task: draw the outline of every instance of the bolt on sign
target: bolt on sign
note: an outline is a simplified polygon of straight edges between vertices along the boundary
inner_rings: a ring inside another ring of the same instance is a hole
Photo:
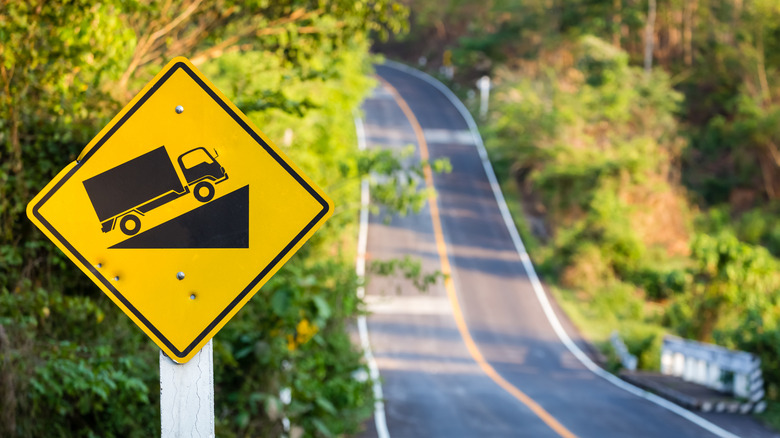
[[[77,159],[60,172],[27,206],[27,216],[171,358],[180,363],[189,361],[332,214],[332,201],[185,58],[173,59],[87,146]]]

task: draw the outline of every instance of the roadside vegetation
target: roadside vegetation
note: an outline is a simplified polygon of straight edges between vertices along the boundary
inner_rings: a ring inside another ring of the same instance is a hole
[[[381,151],[357,152],[352,116],[372,85],[369,47],[437,72],[441,66],[455,68],[451,85],[473,104],[467,92],[482,74],[492,76],[491,109],[481,127],[492,159],[534,261],[570,316],[592,341],[606,348],[610,331],[618,330],[643,368],[657,368],[662,334],[670,333],[753,352],[762,358],[769,400],[780,401],[780,130],[780,8],[774,0],[652,0],[480,2],[461,0],[411,2],[411,32],[384,43],[383,37],[406,28],[407,9],[389,0],[328,2],[208,0],[180,1],[41,2],[0,0],[0,436],[156,436],[159,425],[158,349],[24,217],[27,201],[79,152],[125,103],[173,56],[186,55],[317,183],[336,201],[334,216],[214,339],[217,434],[221,436],[341,436],[357,432],[374,405],[367,374],[347,327],[363,307],[355,295],[354,252],[360,178],[371,173],[384,175],[374,191],[375,200],[398,211],[421,206],[425,198],[404,175],[400,158]],[[374,267],[382,275],[399,268],[430,283],[408,260]]]
[[[348,325],[362,308],[355,296],[354,254],[360,178],[372,172],[389,175],[383,181],[401,182],[399,159],[384,153],[358,153],[352,116],[374,83],[371,77],[370,39],[404,29],[407,10],[391,1],[181,1],[36,2],[0,0],[0,305],[0,436],[147,436],[159,435],[158,349],[28,221],[24,214],[27,202],[63,167],[75,159],[83,147],[156,72],[174,56],[186,55],[317,183],[334,199],[334,216],[214,339],[217,436],[340,436],[358,431],[374,404],[360,353],[349,338]],[[419,204],[426,194],[398,184],[381,190],[383,201],[402,209]],[[290,390],[290,402],[279,394]]]
[[[649,0],[480,2],[455,0],[447,2],[414,2],[411,6],[412,25],[409,35],[378,46],[384,51],[437,73],[442,65],[455,67],[451,83],[476,110],[476,99],[467,93],[481,75],[489,74],[493,81],[490,112],[480,125],[490,154],[514,211],[516,220],[541,273],[573,320],[593,342],[608,350],[608,334],[617,329],[644,369],[658,369],[661,338],[665,332],[748,351],[761,356],[768,400],[780,401],[780,204],[780,82],[780,7],[776,1]]]

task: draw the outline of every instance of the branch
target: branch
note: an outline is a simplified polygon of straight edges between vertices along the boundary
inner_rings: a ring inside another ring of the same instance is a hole
[[[193,14],[203,0],[195,0],[178,16],[166,25],[146,38],[141,38],[135,50],[130,63],[120,79],[119,84],[120,89],[125,89],[130,77],[141,64],[142,66],[142,60],[151,47],[154,42],[164,35],[171,31]],[[165,13],[170,5],[166,4],[164,8]]]
[[[777,199],[777,194],[774,187],[774,180],[772,177],[772,173],[771,168],[766,160],[760,160],[759,162],[764,182],[765,190],[770,200]]]
[[[239,50],[248,50],[252,46],[249,44],[244,44],[240,46],[233,46],[243,39],[252,36],[263,36],[279,34],[286,30],[281,26],[286,24],[304,20],[322,13],[322,9],[319,9],[307,12],[302,8],[294,11],[287,16],[270,22],[261,29],[255,31],[256,27],[252,26],[245,26],[243,30],[236,35],[225,40],[216,45],[197,53],[191,58],[191,62],[195,65],[199,65],[209,60],[217,58],[221,56],[225,53],[233,52]],[[312,29],[309,27],[300,27],[299,33],[303,33],[300,29]]]
[[[147,29],[160,28],[146,37],[140,38],[127,69],[122,75],[118,84],[118,90],[126,90],[130,78],[140,67],[164,57],[166,53],[184,54],[193,52],[204,39],[233,20],[238,21],[238,28],[231,36],[216,44],[191,54],[191,62],[195,65],[199,65],[207,61],[238,50],[251,50],[252,44],[242,43],[242,41],[255,37],[279,34],[286,31],[285,26],[291,23],[299,23],[322,14],[325,10],[321,8],[309,11],[304,8],[296,9],[288,15],[261,25],[251,17],[236,15],[237,7],[220,10],[204,8],[195,20],[190,20],[202,4],[203,0],[196,0],[170,22],[164,22],[171,5],[169,1],[163,8],[162,18],[148,24]],[[308,34],[322,32],[323,30],[313,26],[300,26],[296,31],[300,34]],[[168,47],[165,35],[172,35],[172,42]],[[139,23],[138,27],[142,27],[144,23]]]
[[[177,17],[161,29],[155,32],[149,37],[147,41],[147,46],[172,30],[181,23],[187,18],[194,13],[194,12],[200,4],[202,0],[195,0],[190,6]]]
[[[772,157],[774,162],[777,167],[780,167],[780,152],[774,142],[770,141],[769,141],[767,145],[771,156]]]
[[[211,59],[221,56],[228,48],[236,43],[241,39],[241,35],[235,35],[205,50],[200,52],[190,60],[195,65],[199,65]]]

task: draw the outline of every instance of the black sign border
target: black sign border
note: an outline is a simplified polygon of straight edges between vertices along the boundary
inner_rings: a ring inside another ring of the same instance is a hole
[[[309,184],[272,148],[209,86],[184,62],[177,62],[172,66],[88,152],[55,186],[50,189],[32,209],[33,215],[100,281],[114,296],[178,358],[184,358],[236,307],[269,272],[277,266],[280,262],[329,211],[330,206],[322,196]],[[179,350],[137,309],[40,214],[39,210],[48,199],[66,182],[72,177],[75,173],[166,81],[179,69],[185,72],[267,152],[321,205],[322,209],[240,293],[184,350]]]

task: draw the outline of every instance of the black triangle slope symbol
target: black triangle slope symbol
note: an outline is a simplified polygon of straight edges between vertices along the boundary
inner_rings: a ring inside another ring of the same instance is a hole
[[[249,248],[249,185],[241,188],[177,217],[110,247],[110,249],[136,249],[147,248],[156,249],[171,248],[175,249],[192,248]]]

